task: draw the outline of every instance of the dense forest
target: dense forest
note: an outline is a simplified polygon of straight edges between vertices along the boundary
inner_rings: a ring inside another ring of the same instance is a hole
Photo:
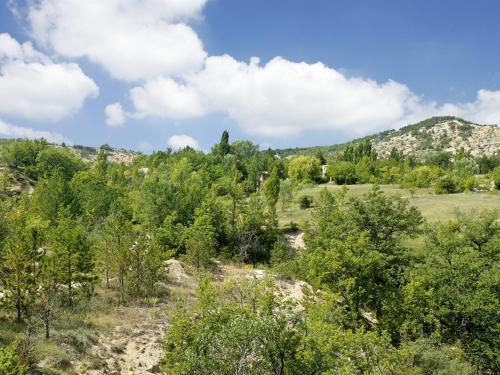
[[[155,372],[185,374],[499,374],[500,370],[500,232],[498,207],[467,212],[458,210],[452,220],[431,223],[405,198],[384,193],[377,184],[396,184],[413,194],[415,189],[429,188],[436,194],[471,193],[500,189],[500,155],[473,157],[462,149],[455,154],[438,153],[421,160],[395,150],[382,159],[367,139],[333,154],[300,155],[284,159],[246,140],[230,143],[227,131],[208,154],[188,148],[136,156],[130,164],[109,162],[106,146],[100,149],[96,162],[85,162],[68,147],[51,145],[43,140],[18,140],[2,147],[3,172],[0,217],[0,374],[75,373],[70,364],[40,365],[48,347],[80,345],[82,357],[88,345],[63,331],[64,324],[75,320],[81,329],[92,325],[90,317],[106,296],[105,305],[128,306],[168,300],[168,324],[164,332],[162,361]],[[175,300],[159,286],[172,283],[167,261],[178,259],[197,281],[194,301]],[[217,267],[225,263],[266,269],[269,278],[217,281]],[[342,185],[373,183],[374,187],[360,196],[348,195],[348,188],[321,191],[318,198],[297,195],[303,185],[324,183]],[[279,226],[278,215],[294,202],[313,213],[310,220],[285,227]],[[303,299],[296,300],[278,289],[275,279],[302,280]],[[299,249],[291,246],[285,235],[298,230],[305,232],[305,246]],[[27,187],[14,194],[9,187],[18,180],[30,181]]]

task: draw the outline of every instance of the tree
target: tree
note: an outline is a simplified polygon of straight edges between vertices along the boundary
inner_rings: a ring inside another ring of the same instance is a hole
[[[107,288],[110,284],[110,275],[116,275],[120,294],[120,302],[124,304],[126,293],[126,278],[129,271],[130,263],[130,248],[133,242],[132,237],[132,213],[126,201],[122,199],[116,201],[111,210],[111,214],[105,219],[98,246],[99,250],[98,255],[98,263],[100,268],[104,273]]]
[[[400,241],[402,235],[414,235],[422,221],[420,213],[413,207],[408,207],[408,201],[398,197],[385,196],[376,185],[370,192],[361,197],[347,197],[345,191],[334,194],[326,190],[321,192],[314,217],[313,230],[308,236],[307,247],[303,254],[301,263],[304,275],[313,285],[326,287],[341,294],[344,303],[350,314],[350,322],[356,327],[365,322],[363,311],[373,311],[381,325],[386,325],[393,332],[397,329],[398,303],[403,267],[407,261],[406,252]]]
[[[275,166],[267,179],[264,184],[263,190],[268,206],[270,212],[274,215],[276,214],[276,205],[279,197],[280,187],[280,179],[278,173],[278,168]]]
[[[497,190],[500,189],[500,166],[497,166],[492,172],[491,174],[493,181],[494,184]]]
[[[354,184],[357,182],[358,178],[356,174],[356,170],[355,165],[351,162],[343,161],[333,163],[329,167],[329,173],[334,182],[339,185],[350,184]]]
[[[67,210],[68,215],[72,216],[78,213],[78,202],[75,201],[73,193],[70,188],[68,183],[59,171],[55,171],[54,173],[46,178],[40,179],[33,194],[33,209],[43,220],[47,220],[51,225],[55,224],[61,211]]]
[[[317,158],[309,156],[296,156],[289,161],[288,168],[288,175],[294,183],[310,183],[318,180],[321,176],[321,169],[320,162]]]
[[[70,218],[62,211],[56,226],[52,229],[50,237],[51,249],[54,253],[55,259],[59,268],[59,278],[66,287],[66,301],[69,306],[73,305],[74,299],[74,289],[77,282],[81,288],[89,286],[88,283],[92,283],[92,274],[94,270],[94,262],[89,241],[86,235],[85,228],[77,221]]]
[[[10,168],[22,170],[25,173],[31,178],[37,178],[37,172],[36,163],[37,157],[40,152],[48,147],[48,143],[43,139],[38,140],[25,140],[15,141],[4,150],[3,154],[3,158]]]
[[[486,373],[497,373],[500,368],[499,342],[500,332],[497,324],[499,317],[498,306],[500,302],[498,293],[499,281],[498,282],[500,251],[500,230],[497,211],[485,211],[481,213],[464,214],[459,212],[455,220],[428,227],[426,231],[426,242],[425,251],[420,264],[408,270],[409,282],[404,291],[404,306],[406,310],[406,319],[404,327],[411,337],[426,336],[439,336],[444,343],[462,346],[472,362]]]
[[[33,297],[36,290],[36,271],[34,267],[37,249],[33,250],[28,241],[25,230],[25,219],[19,211],[13,213],[13,217],[11,217],[11,223],[9,236],[6,242],[5,251],[2,261],[2,280],[6,290],[9,292],[9,299],[16,309],[16,319],[20,324],[24,313],[29,314],[33,303]]]
[[[77,173],[76,173],[70,183],[70,189],[75,198],[81,211],[81,213],[86,223],[91,224],[101,223],[108,214],[113,202],[118,196],[117,192],[106,184],[106,181],[93,171],[82,171]]]
[[[164,275],[162,271],[164,258],[158,243],[150,234],[140,234],[130,248],[130,286],[131,292],[134,297],[147,296],[151,296],[154,290],[154,286],[158,281],[162,280]]]
[[[206,214],[200,214],[195,220],[191,227],[188,228],[185,233],[186,258],[188,262],[195,266],[198,271],[201,268],[207,268],[210,264],[212,258],[215,254],[216,248],[215,230],[211,223],[211,218]]]
[[[50,339],[50,328],[55,315],[55,311],[59,298],[59,285],[60,278],[57,265],[56,256],[47,251],[43,256],[40,263],[40,269],[39,284],[36,299],[35,309],[43,323],[45,332],[45,339]]]
[[[83,161],[66,148],[60,148],[50,147],[39,152],[36,159],[36,166],[39,176],[46,177],[51,175],[57,170],[63,178],[69,182],[75,173],[85,168]]]
[[[459,179],[463,179],[474,176],[475,174],[479,173],[479,167],[476,161],[472,158],[463,157],[456,160],[454,164],[454,173]]]
[[[219,145],[220,149],[219,148],[220,154],[223,157],[230,153],[229,137],[229,133],[225,130],[224,130],[221,136],[221,140]]]
[[[293,202],[295,190],[295,186],[290,179],[285,179],[287,180],[281,180],[280,184],[279,195],[279,199],[281,202],[281,207],[282,211],[285,211],[291,204]]]

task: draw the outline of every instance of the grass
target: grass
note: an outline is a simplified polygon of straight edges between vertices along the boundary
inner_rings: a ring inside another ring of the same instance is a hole
[[[409,190],[401,188],[397,185],[380,185],[380,189],[387,194],[400,196],[409,200],[411,205],[416,206],[421,212],[424,217],[430,222],[446,220],[452,218],[457,209],[465,211],[491,209],[495,208],[500,209],[500,191],[476,193],[465,193],[445,195],[438,195],[434,194],[433,189],[428,188],[422,189],[414,189],[414,195],[412,196]],[[294,202],[291,207],[284,211],[278,206],[278,217],[280,228],[286,228],[292,221],[300,225],[311,218],[312,209],[303,210],[299,208],[298,203]],[[311,195],[313,199],[317,198],[322,190],[337,191],[343,187],[330,183],[318,185],[308,185],[304,186],[296,192],[295,202],[303,195]],[[368,192],[374,186],[370,184],[364,184],[362,185],[348,185],[348,195],[359,196]]]

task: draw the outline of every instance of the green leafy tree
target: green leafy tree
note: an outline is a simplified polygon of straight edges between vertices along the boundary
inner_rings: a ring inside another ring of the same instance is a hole
[[[334,182],[339,185],[350,184],[354,184],[357,182],[358,178],[355,165],[352,162],[344,161],[332,163],[329,167],[329,174]]]
[[[320,162],[317,158],[309,156],[296,156],[289,161],[288,166],[288,175],[294,183],[310,183],[318,180],[321,176],[321,169]]]
[[[499,338],[500,334],[498,325],[499,313],[498,281],[500,249],[500,228],[498,222],[498,211],[485,211],[481,213],[463,214],[458,212],[457,219],[430,227],[427,231],[426,251],[421,264],[409,270],[409,283],[405,288],[404,306],[407,311],[406,316],[405,328],[412,337],[438,335],[444,343],[462,346],[472,362],[485,372],[496,373],[500,368]]]
[[[72,178],[75,173],[85,168],[84,162],[68,149],[64,148],[49,147],[39,152],[36,159],[36,166],[39,176],[46,177],[51,175],[57,170],[63,178],[68,181]]]
[[[385,196],[377,186],[373,190],[361,197],[347,198],[346,192],[342,191],[335,195],[325,190],[321,193],[314,216],[314,230],[308,235],[307,248],[303,253],[302,266],[306,277],[313,285],[326,287],[335,292],[339,292],[348,311],[352,324],[356,327],[367,320],[363,312],[369,311],[374,312],[381,325],[385,325],[393,331],[397,329],[397,317],[401,314],[397,310],[400,291],[399,286],[403,279],[403,267],[407,262],[406,253],[400,242],[401,235],[414,235],[422,221],[420,213],[413,207],[408,207],[408,201],[397,197]]]

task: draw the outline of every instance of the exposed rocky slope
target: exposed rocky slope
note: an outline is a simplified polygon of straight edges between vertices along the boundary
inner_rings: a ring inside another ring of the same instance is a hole
[[[469,151],[473,156],[486,155],[492,155],[500,150],[500,128],[495,125],[480,125],[468,122],[462,119],[450,117],[435,117],[417,124],[404,127],[396,131],[392,131],[378,134],[373,137],[372,144],[380,155],[388,155],[393,148],[405,154],[411,154],[420,157],[436,152],[448,152],[454,154],[462,148],[466,151]]]
[[[491,155],[500,151],[500,128],[496,125],[479,125],[460,118],[447,116],[443,117],[434,117],[402,128],[398,130],[389,130],[371,135],[342,144],[335,144],[328,146],[317,146],[301,148],[293,148],[272,150],[274,153],[282,157],[286,157],[294,155],[317,155],[320,151],[325,156],[340,152],[348,145],[354,145],[363,141],[370,140],[379,154],[386,155],[394,148],[405,154],[412,154],[420,157],[424,157],[430,154],[443,151],[454,153],[463,148],[474,156],[485,155]]]

